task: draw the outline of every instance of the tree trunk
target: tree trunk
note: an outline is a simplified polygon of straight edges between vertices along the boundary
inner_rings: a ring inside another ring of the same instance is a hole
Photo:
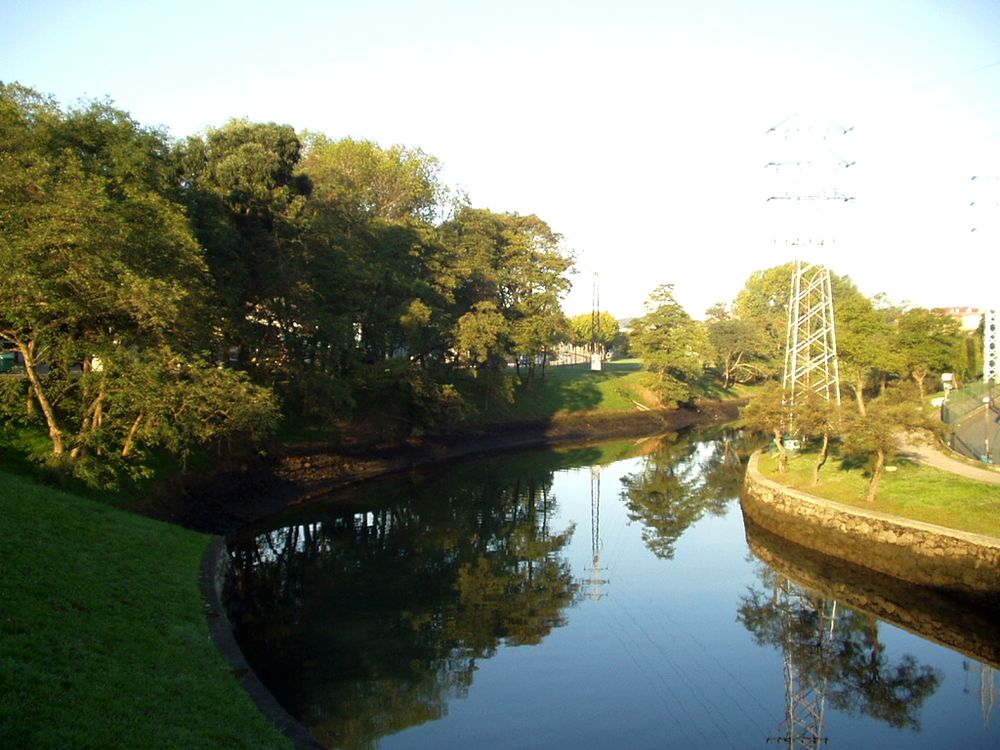
[[[882,475],[884,470],[885,462],[885,451],[880,448],[876,454],[876,463],[869,486],[866,501],[870,502],[874,502]]]
[[[24,359],[26,373],[31,387],[34,391],[35,397],[45,417],[53,447],[52,452],[54,456],[62,456],[64,452],[64,445],[63,434],[53,407],[47,397],[38,376],[35,355],[36,346],[34,342],[23,343],[19,341],[14,342]]]
[[[855,397],[859,412],[862,417],[867,416],[867,411],[864,399],[864,378],[859,376],[853,387]]]
[[[826,461],[828,456],[829,436],[829,432],[824,432],[821,450],[814,466],[813,473],[812,485],[816,487],[819,483],[819,478],[820,470]]]
[[[779,456],[779,473],[786,473],[788,469],[788,454],[783,442],[781,430],[776,429],[774,432],[774,437]]]
[[[917,383],[920,397],[920,402],[923,403],[926,395],[924,383],[926,375],[926,373],[922,373],[915,371],[910,374]]]
[[[124,442],[121,454],[122,458],[128,458],[131,454],[134,447],[136,437],[140,426],[144,418],[144,413],[140,412],[134,421],[128,433]]]

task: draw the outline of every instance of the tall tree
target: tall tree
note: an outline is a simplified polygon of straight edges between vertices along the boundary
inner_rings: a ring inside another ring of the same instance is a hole
[[[16,291],[0,310],[0,336],[14,343],[23,356],[32,398],[37,401],[50,433],[53,457],[67,459],[80,469],[91,452],[134,454],[137,436],[130,426],[141,420],[142,402],[162,397],[160,392],[121,387],[138,366],[132,352],[163,351],[167,355],[153,358],[161,379],[183,390],[177,375],[181,367],[199,369],[191,355],[204,342],[203,305],[209,277],[183,211],[167,194],[170,184],[168,149],[161,134],[139,127],[128,115],[103,102],[62,113],[54,104],[19,86],[0,87],[0,115],[6,147],[0,151],[0,273]],[[176,415],[162,409],[160,425],[169,425]],[[203,391],[204,404],[217,403],[212,395]],[[221,430],[234,425],[222,419]],[[162,429],[153,441],[162,443]]]
[[[898,349],[905,368],[916,384],[922,402],[926,395],[925,381],[928,375],[953,371],[961,364],[963,339],[958,322],[942,311],[913,308],[903,313],[898,319],[897,332]]]
[[[465,207],[453,219],[442,226],[442,239],[452,258],[452,266],[459,281],[454,292],[455,308],[460,316],[480,308],[485,303],[491,303],[489,309],[502,316],[509,326],[509,338],[497,337],[493,340],[498,349],[491,353],[490,360],[499,363],[516,354],[528,355],[533,374],[535,355],[542,355],[560,337],[566,334],[567,325],[561,310],[561,298],[570,286],[566,275],[572,267],[572,260],[562,249],[560,236],[538,217],[495,213],[488,210]]]
[[[715,365],[721,373],[724,388],[728,388],[735,383],[745,383],[764,377],[773,372],[773,342],[769,340],[767,330],[759,319],[744,320],[734,317],[724,306],[716,305],[707,311],[706,326],[709,340],[715,353]]]
[[[789,426],[789,414],[784,404],[782,386],[774,381],[768,381],[741,410],[740,425],[753,432],[771,436],[779,456],[779,472],[783,473],[787,471],[788,457],[783,438],[785,432]]]
[[[652,292],[646,303],[646,314],[633,323],[632,341],[646,368],[658,376],[658,388],[664,400],[679,403],[687,403],[693,401],[706,367],[713,360],[713,353],[704,326],[690,317],[673,296],[673,284],[663,284]]]

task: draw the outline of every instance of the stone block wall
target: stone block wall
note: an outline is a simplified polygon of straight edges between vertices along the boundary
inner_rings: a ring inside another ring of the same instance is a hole
[[[759,454],[752,457],[748,466],[741,502],[745,514],[764,529],[803,546],[920,585],[948,592],[989,598],[1000,597],[1000,539],[958,531],[869,510],[844,505],[785,487],[764,477],[758,469]]]

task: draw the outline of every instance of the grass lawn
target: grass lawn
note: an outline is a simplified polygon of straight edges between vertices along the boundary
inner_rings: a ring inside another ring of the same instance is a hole
[[[42,486],[28,478],[0,470],[0,517],[4,533],[4,551],[0,561],[0,748],[184,748],[291,748],[291,743],[257,710],[211,642],[197,576],[209,537],[122,511],[109,505]]]
[[[856,507],[883,512],[947,527],[1000,538],[1000,486],[967,479],[930,467],[907,461],[896,462],[896,470],[884,473],[875,502],[870,503],[865,500],[869,476],[859,469],[844,469],[838,458],[831,458],[820,472],[820,484],[814,488],[811,484],[815,454],[803,453],[791,457],[788,474],[778,474],[776,456],[762,455],[759,465],[762,474],[775,481],[815,495]]]
[[[650,388],[653,376],[643,370],[640,359],[605,362],[601,372],[591,372],[589,363],[546,367],[544,379],[537,370],[534,383],[524,383],[516,389],[512,416],[518,418],[541,417],[592,411],[635,411],[638,403],[647,408],[656,408],[657,404]]]

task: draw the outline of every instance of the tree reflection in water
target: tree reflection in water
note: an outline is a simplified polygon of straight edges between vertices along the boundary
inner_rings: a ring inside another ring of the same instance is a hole
[[[726,513],[734,497],[739,495],[745,471],[745,463],[749,453],[746,437],[739,433],[724,433],[718,440],[697,442],[674,435],[663,440],[659,449],[647,456],[641,469],[622,478],[622,497],[629,512],[629,519],[643,524],[642,539],[653,554],[664,559],[673,559],[675,545],[687,529],[707,514],[718,516]]]
[[[759,569],[762,588],[751,588],[741,601],[737,618],[753,635],[758,645],[774,647],[782,652],[785,664],[787,711],[782,727],[781,742],[813,746],[827,739],[823,736],[826,704],[853,716],[866,715],[898,728],[920,729],[919,716],[924,701],[938,689],[942,679],[941,673],[927,665],[921,665],[910,654],[891,660],[879,638],[878,619],[845,607],[838,607],[837,602],[815,594],[763,565]]]
[[[472,682],[477,660],[493,655],[500,645],[535,644],[566,621],[562,611],[573,603],[576,591],[569,565],[560,554],[572,535],[572,527],[553,534],[548,525],[557,502],[551,493],[552,472],[540,471],[503,480],[486,465],[474,482],[439,483],[413,501],[407,496],[365,512],[329,514],[323,520],[299,523],[261,533],[231,545],[232,575],[230,603],[238,639],[251,664],[281,703],[324,743],[332,747],[373,748],[383,736],[445,715],[449,699],[464,696]]]

